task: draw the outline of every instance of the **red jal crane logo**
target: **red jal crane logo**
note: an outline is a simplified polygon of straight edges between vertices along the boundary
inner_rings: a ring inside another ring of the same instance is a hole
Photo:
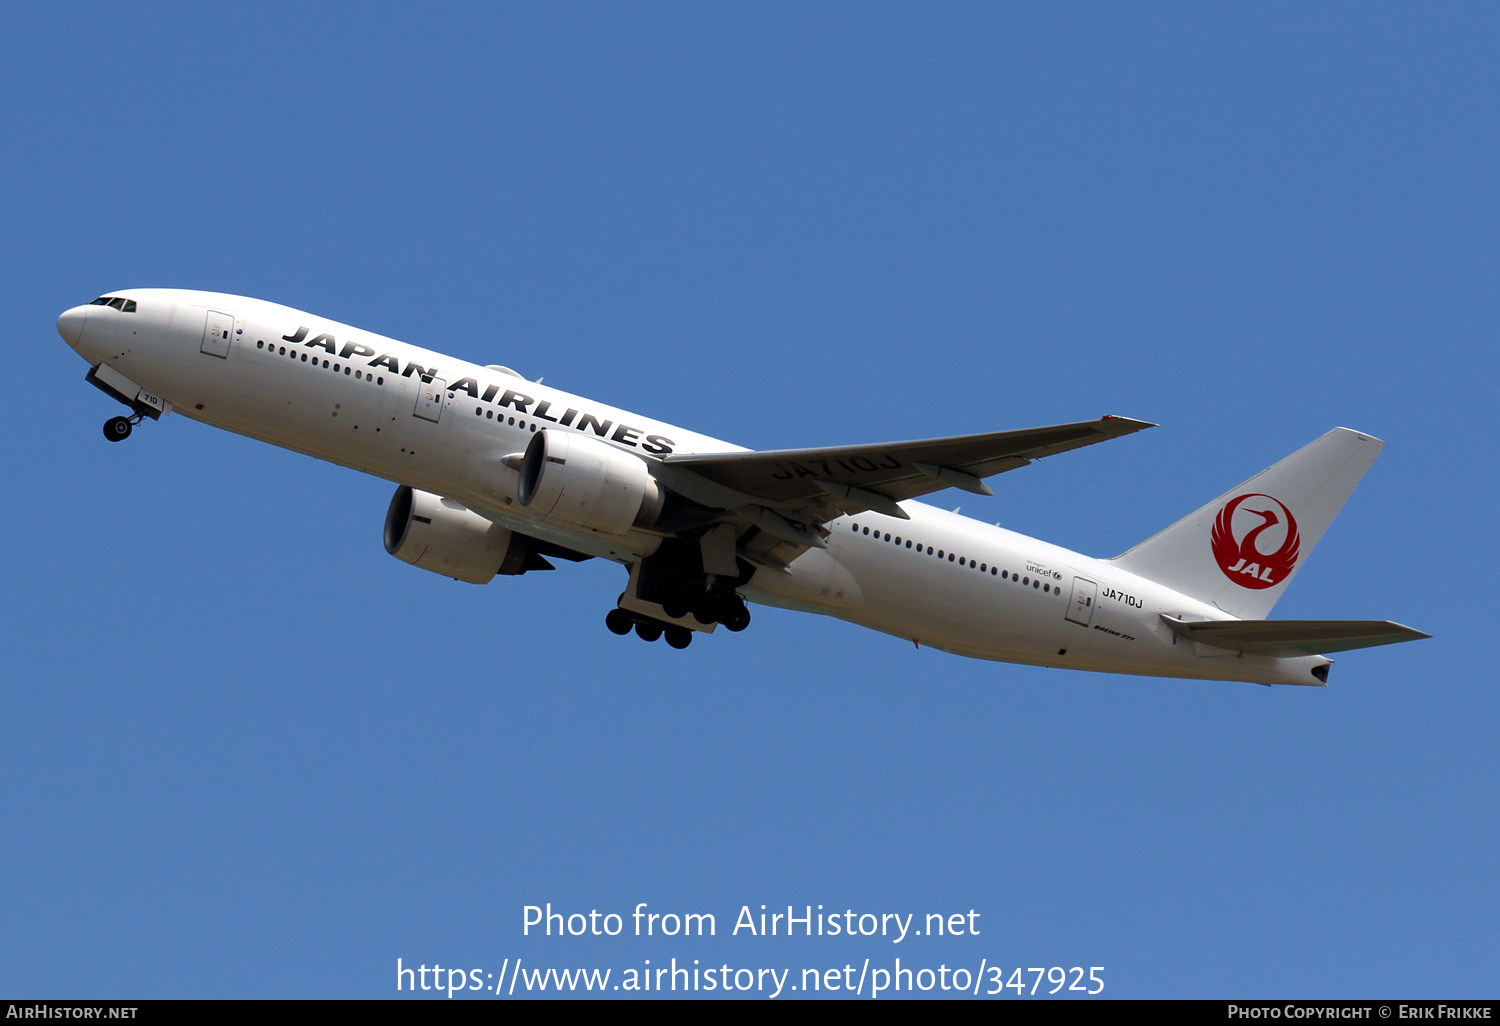
[[[1242,587],[1257,590],[1269,588],[1284,582],[1295,568],[1300,549],[1300,537],[1295,518],[1283,503],[1267,494],[1249,493],[1232,499],[1222,507],[1217,516],[1211,534],[1211,549],[1217,563],[1226,576]],[[1285,535],[1280,547],[1269,555],[1258,549],[1259,538],[1270,529],[1285,524]],[[1252,525],[1237,542],[1234,529],[1237,512],[1244,513],[1239,522]],[[1250,518],[1261,518],[1257,524]]]

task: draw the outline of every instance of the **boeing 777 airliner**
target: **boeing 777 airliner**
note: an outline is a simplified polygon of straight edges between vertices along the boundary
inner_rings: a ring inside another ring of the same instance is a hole
[[[696,632],[741,631],[751,622],[746,601],[830,615],[924,645],[976,658],[1097,671],[1300,685],[1326,684],[1332,652],[1428,637],[1391,621],[1264,620],[1384,444],[1370,435],[1338,427],[1115,559],[1093,558],[914,501],[948,487],[989,495],[984,479],[1046,457],[1153,426],[1119,417],[984,434],[831,448],[753,451],[523,379],[508,367],[476,365],[262,300],[168,288],[112,292],[61,314],[57,331],[91,365],[86,379],[131,410],[105,423],[106,438],[122,441],[137,423],[174,413],[396,482],[383,529],[387,552],[417,567],[470,583],[554,567],[550,560],[608,559],[629,570],[625,589],[604,620],[611,631],[685,648]]]

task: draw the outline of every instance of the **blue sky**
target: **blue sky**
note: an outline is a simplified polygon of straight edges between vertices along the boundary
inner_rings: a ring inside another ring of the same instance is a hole
[[[1497,14],[1489,5],[463,5],[297,5],[8,6],[0,15],[0,326],[13,381],[3,415],[8,561],[0,582],[0,992],[15,996],[394,996],[395,965],[641,968],[646,959],[794,969],[857,966],[1101,966],[1112,997],[1494,996],[1497,984],[1497,683],[1490,647],[1495,544]],[[942,504],[1094,555],[1113,555],[1337,424],[1386,438],[1388,446],[1276,611],[1279,617],[1394,618],[1434,640],[1340,656],[1326,690],[1102,676],[965,661],[831,620],[757,608],[753,628],[674,651],[603,630],[624,574],[597,561],[476,588],[427,574],[384,555],[379,528],[392,485],[172,417],[111,446],[98,429],[115,411],[53,329],[57,312],[114,288],[160,285],[252,294],[456,354],[758,449],[998,430],[1119,413],[1162,427],[996,478],[994,499],[948,492]],[[906,940],[726,937],[742,904],[881,913],[980,912],[980,935]],[[715,939],[522,937],[523,905],[712,913]]]

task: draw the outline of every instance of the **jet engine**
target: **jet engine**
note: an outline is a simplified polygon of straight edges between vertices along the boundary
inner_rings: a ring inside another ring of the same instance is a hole
[[[474,584],[486,584],[497,574],[515,575],[534,569],[552,569],[552,565],[542,558],[535,540],[515,533],[476,514],[453,500],[402,485],[391,499],[384,525],[384,542],[387,553],[419,568]]]
[[[517,491],[520,504],[535,512],[579,526],[613,534],[624,534],[633,526],[648,526],[658,520],[667,497],[664,490],[649,473],[645,461],[638,456],[603,441],[577,433],[543,429],[531,438],[521,464]]]

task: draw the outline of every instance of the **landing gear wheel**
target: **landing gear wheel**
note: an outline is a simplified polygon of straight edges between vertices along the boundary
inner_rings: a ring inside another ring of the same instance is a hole
[[[606,627],[614,634],[622,636],[629,633],[634,623],[624,610],[617,608],[607,614],[605,620]]]
[[[663,609],[667,616],[673,619],[679,619],[687,615],[690,610],[689,601],[679,596],[667,596],[662,603]]]
[[[133,427],[131,419],[123,416],[119,416],[108,420],[103,427],[104,436],[110,441],[115,442],[122,441],[130,436]]]
[[[659,639],[662,635],[662,630],[661,626],[654,624],[640,623],[636,623],[634,627],[637,636],[643,640],[649,642],[653,642]]]
[[[665,629],[664,635],[668,645],[675,649],[686,649],[692,641],[692,633],[689,629],[678,626],[672,626]]]
[[[730,632],[739,632],[744,630],[749,626],[751,619],[750,611],[741,603],[731,612],[720,621]]]

